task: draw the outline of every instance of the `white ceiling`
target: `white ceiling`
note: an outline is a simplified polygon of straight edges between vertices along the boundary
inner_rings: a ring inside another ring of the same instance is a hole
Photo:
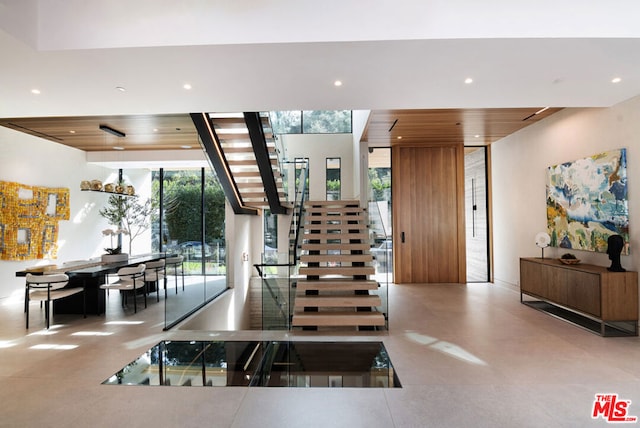
[[[0,117],[162,113],[304,109],[397,109],[519,107],[606,107],[640,94],[640,1],[626,0],[613,2],[566,0],[511,1],[507,0],[401,0],[387,1],[327,0],[320,2],[292,0],[164,0],[0,0]],[[344,82],[342,88],[332,85],[337,78]],[[622,77],[621,83],[611,84],[612,77]],[[462,82],[468,77],[475,79],[471,85]],[[185,82],[193,85],[191,90],[182,89]],[[38,95],[30,93],[35,87],[42,92]]]

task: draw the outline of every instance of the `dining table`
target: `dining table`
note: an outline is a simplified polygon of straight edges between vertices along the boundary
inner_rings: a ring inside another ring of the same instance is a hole
[[[105,312],[106,292],[99,286],[106,282],[108,275],[116,274],[120,268],[127,267],[175,256],[175,254],[167,253],[150,253],[146,254],[131,256],[127,260],[107,263],[103,263],[100,259],[84,261],[60,266],[46,266],[29,268],[16,272],[16,277],[24,277],[29,273],[33,274],[64,273],[69,276],[69,282],[66,287],[84,287],[84,296],[80,293],[53,302],[53,314],[83,314],[83,305],[86,305],[86,313],[100,315]]]

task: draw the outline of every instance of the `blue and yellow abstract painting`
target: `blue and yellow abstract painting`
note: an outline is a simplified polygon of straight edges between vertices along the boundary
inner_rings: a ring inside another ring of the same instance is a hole
[[[623,148],[598,154],[582,159],[549,167],[547,175],[547,220],[548,232],[551,237],[551,246],[563,248],[601,252],[606,252],[608,237],[615,234],[620,235],[629,243],[629,220],[627,190],[627,166],[626,149]]]

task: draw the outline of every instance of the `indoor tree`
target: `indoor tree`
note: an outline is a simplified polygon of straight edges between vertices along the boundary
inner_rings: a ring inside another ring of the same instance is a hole
[[[119,229],[125,234],[129,236],[129,254],[131,254],[132,244],[133,240],[150,227],[151,214],[153,210],[152,201],[148,198],[144,203],[140,203],[137,197],[133,197],[117,195],[111,195],[108,200],[106,206],[99,211],[100,215],[106,219],[109,223]],[[111,252],[118,253],[111,248]],[[119,245],[117,249],[122,249]]]

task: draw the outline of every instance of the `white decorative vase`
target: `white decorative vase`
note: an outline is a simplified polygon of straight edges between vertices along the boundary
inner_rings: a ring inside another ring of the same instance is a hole
[[[101,259],[102,263],[112,263],[124,261],[128,261],[128,254],[126,253],[122,253],[118,254],[105,254],[101,256]]]

